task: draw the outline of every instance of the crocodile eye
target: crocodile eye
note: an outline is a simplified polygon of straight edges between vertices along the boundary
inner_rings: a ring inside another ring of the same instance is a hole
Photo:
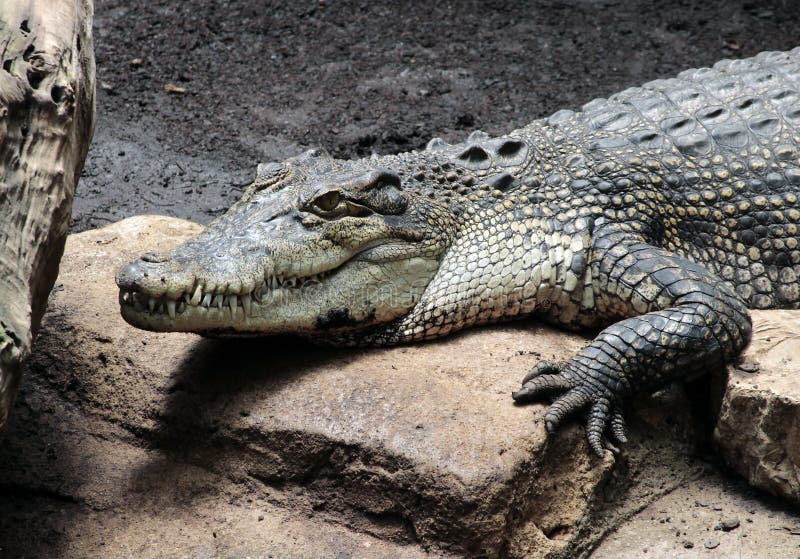
[[[341,200],[341,197],[339,193],[335,191],[330,191],[318,197],[313,202],[311,206],[325,213],[330,212],[337,208]]]

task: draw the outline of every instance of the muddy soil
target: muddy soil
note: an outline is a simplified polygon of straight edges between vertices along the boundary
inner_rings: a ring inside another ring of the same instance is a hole
[[[126,0],[96,1],[96,41],[99,89],[97,133],[75,201],[73,232],[89,229],[136,214],[159,213],[206,223],[230,205],[254,175],[256,163],[293,156],[312,146],[322,146],[341,158],[421,148],[434,135],[458,141],[475,128],[499,134],[563,108],[575,108],[592,99],[691,67],[709,65],[724,57],[746,57],[767,49],[784,50],[797,45],[800,4],[792,0],[754,1],[707,0],[664,2],[603,0],[547,1],[469,1],[439,2],[306,0],[295,2],[221,1],[213,0],[130,2]]]

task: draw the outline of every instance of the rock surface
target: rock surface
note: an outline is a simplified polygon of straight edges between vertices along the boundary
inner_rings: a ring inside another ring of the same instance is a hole
[[[562,359],[585,343],[585,338],[528,323],[473,330],[435,343],[386,349],[330,350],[292,339],[208,340],[189,335],[148,333],[131,328],[120,319],[113,276],[116,266],[156,246],[163,250],[200,230],[198,225],[170,218],[140,217],[70,237],[57,283],[7,440],[0,448],[0,546],[12,556],[127,554],[138,557],[168,555],[176,549],[188,556],[239,553],[265,554],[283,545],[288,556],[409,556],[453,554],[459,556],[584,557],[606,531],[695,473],[689,459],[693,426],[701,423],[686,409],[683,397],[640,398],[629,414],[632,440],[619,458],[596,459],[587,449],[582,428],[570,424],[548,443],[542,425],[543,406],[515,407],[509,397],[524,373],[540,357]]]
[[[729,367],[728,377],[714,434],[716,445],[728,464],[757,487],[800,504],[800,311],[757,311],[752,313],[754,321],[753,340],[743,354],[739,365]]]

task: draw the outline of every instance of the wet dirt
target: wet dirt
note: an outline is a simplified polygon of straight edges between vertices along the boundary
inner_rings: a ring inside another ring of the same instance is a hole
[[[797,45],[800,4],[790,0],[732,2],[724,0],[658,3],[644,1],[582,0],[559,2],[466,1],[435,3],[320,0],[292,2],[194,0],[190,2],[103,0],[96,2],[96,47],[98,84],[97,131],[76,196],[72,231],[85,231],[135,214],[158,213],[206,223],[224,211],[252,179],[257,163],[286,158],[318,145],[345,158],[422,148],[434,135],[456,142],[475,129],[500,134],[563,108],[577,108],[591,99],[727,57],[746,57],[763,50],[785,50]]]

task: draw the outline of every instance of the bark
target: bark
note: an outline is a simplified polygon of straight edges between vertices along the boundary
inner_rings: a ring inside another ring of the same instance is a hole
[[[20,364],[27,356],[46,305],[48,295],[55,281],[69,226],[74,192],[93,133],[95,109],[95,73],[92,34],[93,0],[0,0],[0,168],[0,431],[4,427],[19,383]]]

